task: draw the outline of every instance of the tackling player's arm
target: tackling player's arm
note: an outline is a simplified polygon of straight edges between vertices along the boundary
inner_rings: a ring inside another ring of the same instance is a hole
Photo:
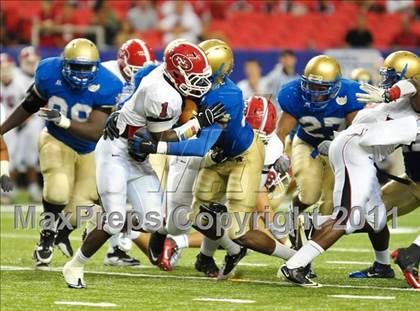
[[[352,123],[357,114],[358,111],[354,111],[349,113],[346,115],[346,120],[347,126],[350,126]]]
[[[103,133],[103,129],[108,116],[111,112],[111,108],[104,108],[103,107],[92,110],[86,122],[80,122],[71,120],[68,130],[70,133],[80,138],[95,141],[99,140]]]
[[[287,135],[296,127],[297,123],[297,119],[285,111],[283,111],[281,116],[278,122],[277,130],[277,134],[283,144],[285,144],[285,140]]]
[[[23,123],[33,114],[39,111],[39,109],[47,104],[47,100],[46,100],[40,95],[35,86],[36,85],[31,85],[28,90],[26,95],[22,102],[13,112],[1,126],[1,134],[3,135],[12,129],[15,128]]]

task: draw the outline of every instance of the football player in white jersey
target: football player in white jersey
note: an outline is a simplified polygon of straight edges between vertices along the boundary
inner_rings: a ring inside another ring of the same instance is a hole
[[[164,62],[141,80],[139,87],[126,101],[120,111],[114,112],[108,119],[104,134],[98,143],[96,150],[97,184],[101,202],[107,216],[102,228],[97,227],[90,232],[72,260],[64,265],[63,272],[65,280],[70,287],[79,288],[85,287],[83,276],[83,268],[88,259],[103,245],[110,236],[120,233],[126,222],[126,199],[130,202],[139,219],[142,230],[152,233],[149,244],[149,259],[156,265],[161,254],[166,233],[163,224],[162,196],[158,178],[148,161],[147,156],[132,158],[128,151],[128,141],[141,128],[146,128],[156,140],[177,141],[190,138],[202,128],[210,125],[224,117],[224,110],[222,105],[206,108],[195,117],[180,127],[172,129],[178,120],[182,110],[183,99],[187,97],[202,98],[211,88],[210,79],[212,72],[205,54],[198,46],[187,42],[173,44],[164,56]]]
[[[20,103],[25,96],[25,86],[19,81],[16,66],[11,56],[5,53],[0,53],[0,104],[2,108],[2,119],[6,119],[15,109]],[[16,170],[19,165],[19,158],[17,155],[19,144],[19,133],[18,129],[14,129],[5,135],[4,134],[4,139],[8,147],[8,151],[11,156],[10,159],[10,168],[12,180],[16,182]],[[11,200],[15,195],[14,191],[7,194],[2,195],[2,202],[6,202]]]
[[[127,98],[135,91],[135,82],[133,78],[137,71],[149,64],[156,64],[157,62],[154,52],[151,47],[146,44],[143,40],[137,39],[130,39],[121,46],[118,52],[117,60],[112,60],[102,63],[105,67],[113,73],[122,81],[124,85],[122,93],[119,99],[119,102],[123,102]],[[105,265],[128,266],[134,266],[139,265],[139,261],[137,259],[130,257],[127,253],[131,248],[132,244],[132,240],[137,238],[140,233],[137,231],[132,231],[129,237],[124,233],[112,236],[109,240],[109,247],[104,260]]]
[[[418,95],[420,71],[420,58],[411,52],[399,51],[388,56],[384,63],[384,73],[383,89],[366,84],[361,87],[367,94],[357,93],[358,102],[379,102],[376,107],[360,111],[350,127],[335,137],[329,149],[330,163],[334,171],[335,179],[333,198],[335,209],[333,216],[316,231],[312,239],[279,269],[290,282],[305,286],[318,285],[306,276],[307,266],[333,244],[343,235],[357,231],[368,232],[375,251],[375,263],[368,269],[354,273],[350,276],[361,278],[378,277],[393,278],[394,273],[390,266],[389,249],[389,231],[386,224],[387,216],[385,205],[381,195],[381,189],[377,178],[375,162],[383,160],[399,146],[404,145],[404,153],[407,177],[397,181],[406,184],[405,201],[414,199],[418,200],[418,193],[414,192],[418,188],[419,174],[419,153],[417,147],[420,143],[420,100]]]
[[[361,101],[377,104],[379,102],[389,102],[389,105],[384,105],[380,108],[374,108],[387,111],[392,108],[396,109],[401,105],[406,108],[401,108],[401,111],[407,111],[407,115],[414,114],[409,104],[410,102],[413,108],[416,112],[420,111],[419,79],[420,77],[420,59],[416,54],[406,51],[398,51],[389,55],[385,60],[380,72],[383,79],[379,89],[368,84],[362,87],[368,93],[359,95]],[[399,216],[407,214],[420,206],[420,148],[418,142],[409,146],[405,146],[401,149],[404,160],[405,173],[399,178],[395,178],[382,187],[382,196],[387,212],[397,206],[397,215]],[[370,234],[371,241],[375,251],[375,261],[373,265],[367,269],[351,273],[350,277],[362,278],[377,277],[395,277],[390,265],[388,245],[389,245],[389,235],[378,236]],[[383,251],[378,251],[378,241],[383,241],[383,245],[380,245]],[[389,114],[389,118],[393,118],[393,110]],[[364,117],[365,114],[360,113],[360,118]]]
[[[42,199],[42,195],[41,190],[38,184],[38,178],[37,174],[38,164],[38,138],[45,124],[44,120],[36,116],[32,116],[21,126],[18,137],[18,144],[16,154],[17,160],[21,166],[25,168],[28,184],[28,191],[31,202],[35,202],[40,203]],[[28,90],[34,82],[35,71],[41,58],[35,47],[27,46],[22,49],[19,54],[19,69],[17,75],[19,82],[23,84],[25,90]]]

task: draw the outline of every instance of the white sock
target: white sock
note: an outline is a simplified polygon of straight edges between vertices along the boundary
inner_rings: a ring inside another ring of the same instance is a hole
[[[139,237],[141,233],[140,231],[134,231],[132,230],[128,236],[131,240],[136,240],[138,237],[139,239]]]
[[[413,243],[414,244],[418,245],[420,248],[420,236],[419,234]]]
[[[324,251],[324,249],[318,244],[312,240],[311,240],[299,250],[286,262],[286,266],[290,269],[293,269],[306,266],[314,260],[317,256],[321,255]]]
[[[108,253],[112,253],[114,250],[114,248],[118,246],[119,235],[121,234],[115,234],[117,235],[113,235],[109,238],[109,242]]]
[[[175,236],[169,235],[169,237],[173,239],[176,243],[179,249],[188,248],[189,246],[188,240],[188,236],[187,234],[184,234]]]
[[[389,247],[388,249],[381,251],[376,251],[375,249],[375,260],[379,263],[387,265],[390,265],[390,256]]]
[[[278,257],[286,260],[290,259],[297,251],[290,248],[282,244],[277,241],[275,241],[276,245],[274,250],[272,254],[270,255],[273,256]]]
[[[200,252],[204,255],[209,257],[213,257],[219,245],[219,242],[217,241],[212,240],[207,237],[204,236],[202,243],[201,242]]]
[[[318,215],[317,218],[317,223],[318,221],[317,225],[321,226],[327,221],[330,219],[331,219],[331,215]]]
[[[229,238],[226,233],[225,233],[222,238],[221,238],[217,240],[222,247],[226,250],[229,255],[235,255],[239,253],[240,251],[240,246]]]
[[[90,259],[83,255],[82,251],[81,253],[81,248],[79,248],[73,258],[71,259],[70,264],[74,267],[83,267],[84,265],[84,264]]]

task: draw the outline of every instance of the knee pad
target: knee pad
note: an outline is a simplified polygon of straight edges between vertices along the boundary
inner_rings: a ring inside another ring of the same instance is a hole
[[[316,203],[317,203],[321,196],[321,190],[319,186],[315,185],[315,183],[305,179],[298,181],[298,191],[299,189],[298,195],[299,199],[303,204],[308,205],[312,205]],[[320,189],[315,189],[318,188]]]
[[[216,203],[211,203],[207,206],[202,204],[199,208],[199,212],[195,219],[193,227],[204,235],[213,240],[219,239],[223,236],[225,231],[220,220],[221,215],[227,214],[227,209],[224,205]]]
[[[250,227],[250,222],[252,219],[252,215],[250,214],[247,216],[247,212],[235,212],[236,216],[232,214],[230,215],[232,220],[231,226],[227,229],[227,233],[230,239],[234,240],[238,239],[244,235],[249,231]],[[250,216],[249,215],[251,215],[251,216],[248,220],[245,218]]]
[[[44,176],[44,183],[43,196],[44,200],[52,204],[59,205],[65,205],[69,203],[70,199],[70,188],[67,177],[63,174],[55,174],[51,176]]]

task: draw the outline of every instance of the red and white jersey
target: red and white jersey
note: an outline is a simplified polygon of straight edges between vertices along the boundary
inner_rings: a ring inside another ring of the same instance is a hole
[[[124,132],[127,125],[135,127],[142,127],[146,126],[150,132],[161,132],[172,128],[178,120],[182,110],[183,99],[176,89],[164,78],[164,69],[162,64],[145,77],[142,80],[132,97],[124,103],[119,116],[117,125],[120,133]]]
[[[0,104],[2,107],[2,119],[6,119],[11,113],[20,103],[25,96],[26,92],[26,84],[22,83],[23,82],[19,79],[20,75],[16,69],[14,72],[12,81],[7,85],[0,83]]]
[[[396,147],[401,144],[409,144],[414,141],[419,130],[416,124],[416,120],[420,119],[420,114],[414,111],[410,103],[411,99],[407,98],[402,98],[390,103],[383,103],[379,104],[373,108],[369,108],[359,111],[354,120],[352,125],[344,131],[343,135],[359,135],[360,145],[369,148],[374,156],[375,161],[382,161],[395,150]]]

